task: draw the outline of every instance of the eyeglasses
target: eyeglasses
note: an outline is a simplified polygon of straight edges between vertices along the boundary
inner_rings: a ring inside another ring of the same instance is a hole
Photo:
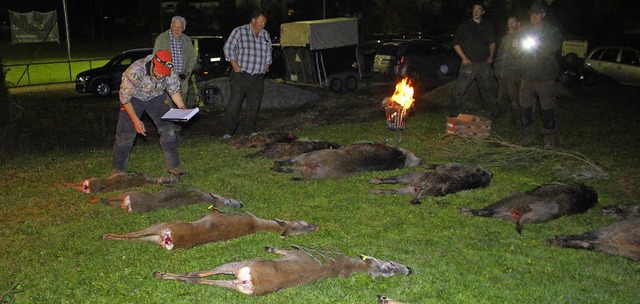
[[[173,65],[171,61],[164,61],[161,59],[156,55],[154,59],[164,66],[169,68],[173,68]]]

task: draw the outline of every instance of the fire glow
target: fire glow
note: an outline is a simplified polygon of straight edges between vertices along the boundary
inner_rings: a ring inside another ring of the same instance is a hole
[[[394,130],[405,129],[405,119],[408,113],[408,110],[413,106],[414,98],[413,99],[414,90],[409,79],[405,77],[402,81],[396,84],[395,92],[390,98],[386,98],[383,102],[383,107],[385,111],[388,128]]]

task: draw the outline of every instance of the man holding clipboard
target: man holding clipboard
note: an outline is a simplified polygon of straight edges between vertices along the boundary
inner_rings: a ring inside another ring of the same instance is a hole
[[[172,72],[171,52],[165,50],[161,50],[156,53],[132,63],[123,74],[119,95],[121,106],[118,119],[115,141],[113,148],[112,174],[121,174],[125,171],[137,133],[146,136],[146,128],[141,119],[144,111],[150,116],[157,128],[160,138],[160,143],[169,174],[180,175],[187,173],[180,166],[180,161],[178,151],[177,136],[174,125],[171,121],[167,121],[160,119],[172,108],[164,94],[165,90],[179,109],[186,109],[180,89],[180,79],[178,75]]]

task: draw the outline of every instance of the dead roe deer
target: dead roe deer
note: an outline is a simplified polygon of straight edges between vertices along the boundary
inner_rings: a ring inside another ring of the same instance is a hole
[[[121,208],[127,212],[147,212],[161,208],[176,208],[182,206],[204,203],[210,204],[214,207],[221,207],[242,208],[243,204],[239,201],[232,198],[227,198],[216,194],[204,192],[196,188],[185,189],[165,188],[155,193],[139,191],[126,192],[113,197],[101,198],[97,200]]]
[[[595,206],[598,200],[597,192],[592,188],[583,184],[569,184],[552,183],[539,186],[527,192],[514,194],[482,209],[477,209],[461,208],[460,212],[467,215],[476,216],[500,218],[516,222],[516,232],[521,233],[524,224],[533,223],[543,223],[566,215],[582,213]]]
[[[276,219],[271,220],[259,218],[250,213],[227,214],[214,210],[214,212],[196,221],[191,222],[177,221],[156,224],[139,231],[122,234],[105,234],[101,239],[108,240],[151,241],[169,250],[176,248],[188,248],[207,243],[228,240],[263,231],[274,231],[284,236],[303,234],[317,230],[317,226],[301,221],[287,221]]]
[[[128,189],[130,188],[139,187],[149,184],[157,184],[166,185],[179,182],[177,178],[172,176],[170,177],[161,177],[155,178],[137,174],[114,174],[107,178],[100,178],[92,177],[78,183],[57,183],[60,185],[68,186],[87,193],[94,193]]]
[[[631,217],[622,221],[602,228],[579,235],[561,235],[549,240],[549,244],[565,247],[578,249],[597,250],[612,255],[625,257],[636,261],[640,261],[640,218],[636,217]]]
[[[358,258],[350,258],[342,254],[323,250],[309,249],[294,245],[294,250],[285,250],[266,247],[267,252],[280,254],[285,256],[277,260],[265,259],[253,259],[248,261],[227,263],[211,270],[178,274],[159,272],[154,273],[154,277],[161,279],[175,280],[195,284],[203,284],[219,286],[229,288],[248,295],[264,295],[281,289],[294,287],[335,276],[345,277],[365,270],[372,277],[382,276],[387,277],[397,274],[409,275],[411,271],[407,266],[391,261],[382,261],[375,258],[363,255]],[[202,278],[218,274],[226,274],[235,276],[234,280],[211,280]]]

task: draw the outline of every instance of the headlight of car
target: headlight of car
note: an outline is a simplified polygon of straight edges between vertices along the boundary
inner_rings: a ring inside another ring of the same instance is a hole
[[[210,57],[210,62],[219,62],[221,61],[221,57],[212,57],[211,59]]]
[[[78,76],[77,79],[78,82],[87,82],[90,78],[90,76]]]

